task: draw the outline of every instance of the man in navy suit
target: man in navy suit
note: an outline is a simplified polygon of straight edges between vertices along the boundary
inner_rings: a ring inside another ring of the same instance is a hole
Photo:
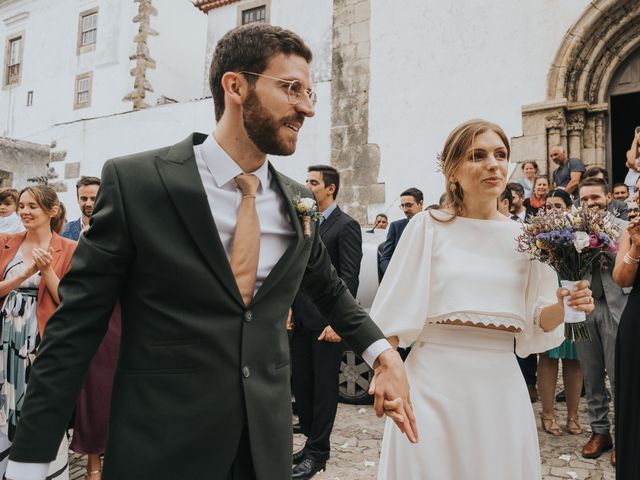
[[[294,328],[291,341],[292,371],[292,383],[301,429],[307,438],[304,448],[294,456],[293,479],[308,479],[324,468],[330,454],[330,437],[337,409],[338,397],[338,379],[343,347],[342,339],[334,330],[306,293],[302,292],[296,296],[293,309]],[[335,168],[325,165],[309,166],[306,185],[315,195],[319,210],[324,217],[319,226],[319,234],[338,276],[345,284],[352,296],[356,296],[359,282],[358,278],[362,256],[362,241],[361,228],[357,221],[342,211],[336,203],[340,180],[339,173]]]
[[[403,232],[410,219],[417,213],[423,210],[423,194],[418,188],[410,188],[401,193],[400,200],[400,207],[407,218],[396,221],[390,224],[382,254],[380,258],[379,265],[382,276],[385,273],[392,256]]]
[[[76,184],[77,197],[81,212],[81,217],[76,220],[67,223],[64,228],[61,235],[64,237],[77,241],[82,233],[89,227],[89,219],[92,214],[100,184],[100,177],[82,176]]]

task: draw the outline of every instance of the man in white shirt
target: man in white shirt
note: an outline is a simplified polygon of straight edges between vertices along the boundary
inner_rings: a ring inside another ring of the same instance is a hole
[[[122,308],[122,332],[119,362],[113,390],[108,444],[104,462],[103,480],[212,479],[230,480],[285,479],[290,476],[292,454],[289,353],[285,321],[297,290],[303,287],[338,334],[375,369],[374,388],[376,414],[391,416],[412,441],[418,441],[408,394],[408,384],[401,359],[338,278],[318,234],[317,222],[300,211],[313,197],[306,188],[276,171],[265,155],[289,155],[295,151],[299,129],[314,113],[315,93],[311,90],[309,64],[313,55],[300,37],[286,29],[264,24],[252,24],[232,30],[221,38],[214,53],[210,74],[217,124],[214,135],[193,134],[177,145],[106,162],[91,225],[76,250],[73,265],[59,288],[63,302],[49,323],[30,378],[28,393],[11,451],[7,477],[14,480],[45,479],[46,463],[53,460],[92,356],[106,330],[113,306],[118,299]],[[259,245],[238,262],[256,262],[253,290],[246,299],[246,278],[233,273],[233,246],[255,239],[233,235],[251,211],[258,220]],[[257,184],[257,191],[245,189],[245,183]]]

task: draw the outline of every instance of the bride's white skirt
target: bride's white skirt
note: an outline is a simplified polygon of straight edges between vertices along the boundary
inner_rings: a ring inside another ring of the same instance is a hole
[[[538,439],[535,421],[527,390],[514,353],[514,333],[468,326],[443,325],[429,324],[424,331],[405,362],[420,440],[417,445],[411,444],[390,419],[386,420],[378,476],[380,480],[541,480]]]

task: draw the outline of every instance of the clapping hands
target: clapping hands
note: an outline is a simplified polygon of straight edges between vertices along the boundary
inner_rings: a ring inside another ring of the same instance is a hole
[[[637,247],[640,247],[640,216],[636,216],[630,220],[627,226],[627,231],[629,234],[631,244]]]
[[[51,268],[53,257],[52,255],[53,251],[50,247],[49,251],[41,248],[34,248],[32,251],[32,256],[34,265],[36,269],[42,273]]]

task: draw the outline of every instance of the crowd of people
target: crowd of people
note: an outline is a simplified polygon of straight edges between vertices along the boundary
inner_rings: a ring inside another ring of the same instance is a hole
[[[637,427],[640,381],[637,374],[640,242],[639,187],[639,135],[637,131],[627,161],[630,176],[611,195],[607,170],[586,166],[559,146],[551,146],[548,158],[557,165],[551,178],[539,175],[537,162],[524,162],[522,179],[506,184],[511,151],[507,136],[498,125],[482,120],[465,121],[448,135],[439,161],[446,189],[438,204],[425,209],[423,192],[411,187],[399,195],[405,218],[389,223],[386,214],[377,215],[374,226],[388,230],[379,258],[380,285],[369,316],[355,300],[362,252],[361,226],[337,205],[341,172],[328,165],[309,166],[305,185],[278,173],[266,156],[294,153],[299,130],[314,114],[315,96],[310,83],[311,51],[296,33],[266,24],[253,24],[229,31],[216,45],[210,75],[217,125],[210,136],[196,133],[174,146],[106,162],[101,177],[82,177],[76,186],[81,218],[65,223],[65,209],[52,187],[41,185],[0,192],[0,318],[2,323],[0,413],[0,468],[9,480],[69,478],[66,429],[73,421],[72,449],[88,455],[87,480],[217,478],[231,480],[267,478],[307,480],[326,467],[337,403],[337,379],[342,346],[347,343],[374,371],[370,387],[377,416],[387,415],[379,466],[379,479],[540,479],[541,470],[537,431],[530,402],[540,395],[542,429],[554,436],[566,432],[555,420],[555,385],[562,360],[568,434],[583,432],[577,409],[583,381],[592,433],[581,453],[594,459],[613,448],[610,402],[615,401],[616,449],[611,457],[619,480],[639,478]],[[621,232],[619,253],[604,257],[572,291],[559,287],[555,272],[515,250],[515,238],[531,217],[544,209],[568,210],[580,204],[610,212]],[[586,314],[591,340],[573,343],[563,338],[564,302]],[[290,384],[293,390],[305,446],[292,456]]]

